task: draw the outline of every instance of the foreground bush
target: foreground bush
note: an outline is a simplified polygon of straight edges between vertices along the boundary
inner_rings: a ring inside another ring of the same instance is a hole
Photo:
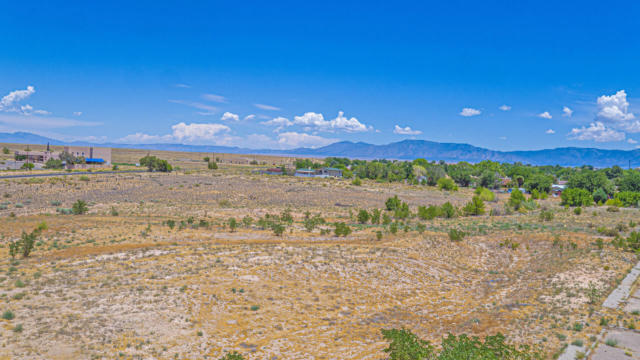
[[[444,178],[440,178],[437,182],[438,187],[442,190],[453,191],[457,191],[458,187],[455,183],[451,178],[446,178],[442,177]]]
[[[458,360],[462,359],[469,360],[526,360],[543,359],[542,354],[533,350],[528,346],[517,346],[506,343],[506,336],[499,333],[493,336],[485,336],[484,341],[477,337],[470,337],[465,334],[458,336],[450,334],[442,340],[441,350],[436,350],[428,342],[421,339],[406,329],[381,330],[384,338],[390,345],[384,350],[388,355],[388,360]]]

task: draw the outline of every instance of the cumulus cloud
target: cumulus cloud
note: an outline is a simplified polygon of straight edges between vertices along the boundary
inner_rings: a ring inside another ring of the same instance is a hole
[[[624,90],[620,90],[612,95],[603,95],[597,98],[598,111],[594,121],[589,127],[575,128],[568,134],[569,138],[578,140],[611,141],[621,141],[626,139],[626,133],[640,133],[640,121],[636,120],[635,116],[629,109],[630,105],[627,99],[627,95]]]
[[[290,132],[286,132],[284,133],[278,134],[278,139],[277,141],[281,148],[288,148],[309,147],[314,148],[328,145],[337,141],[334,139],[330,139],[315,135],[311,135],[306,133]]]
[[[227,125],[212,123],[196,123],[186,124],[182,122],[172,126],[173,134],[171,135],[179,141],[186,141],[191,142],[203,140],[214,140],[219,133],[231,131]]]
[[[201,97],[205,100],[220,103],[227,103],[227,99],[223,96],[214,94],[203,94]]]
[[[338,116],[332,120],[325,120],[323,115],[319,113],[308,112],[300,116],[295,116],[294,119],[293,124],[303,126],[309,129],[328,132],[342,131],[349,132],[365,132],[373,129],[373,128],[362,123],[356,117],[346,118],[343,111],[339,111]]]
[[[547,134],[555,134],[555,131],[553,129],[549,129],[544,132]]]
[[[230,112],[226,112],[222,115],[221,120],[224,121],[239,121],[239,116],[236,114]]]
[[[562,110],[563,112],[563,116],[567,117],[571,117],[573,113],[573,110],[566,106],[564,106]]]
[[[244,117],[244,121],[247,121],[252,120],[256,118],[256,115],[252,114],[251,114],[249,115],[248,115]]]
[[[481,112],[481,111],[477,109],[471,108],[463,108],[461,112],[460,113],[461,116],[467,117],[476,116],[482,113]]]
[[[636,144],[639,143],[635,140],[631,138],[630,138],[626,141],[630,144]]]
[[[263,104],[256,103],[254,106],[260,109],[265,110],[276,111],[281,110],[279,107]]]
[[[539,114],[538,113],[538,117],[546,119],[552,119],[552,115],[547,111],[544,112]]]
[[[610,96],[605,95],[598,97],[597,102],[599,109],[597,116],[597,120],[607,124],[617,129],[632,133],[636,133],[640,132],[640,121],[635,120],[635,115],[629,111],[629,103],[627,100],[627,93],[623,90],[621,90]]]
[[[156,142],[167,143],[173,143],[177,142],[201,144],[208,144],[213,143],[219,145],[228,143],[230,138],[227,134],[231,129],[227,126],[223,124],[209,123],[193,123],[187,124],[183,122],[171,126],[172,133],[164,135],[151,135],[143,133],[137,133],[126,136],[118,140],[119,142],[130,143],[152,143]]]
[[[590,140],[598,142],[604,142],[621,141],[625,139],[625,133],[614,130],[605,126],[602,122],[596,121],[597,122],[591,123],[589,127],[573,128],[569,134],[569,138],[575,140]]]
[[[81,116],[83,113],[81,111],[77,111],[72,113],[74,114],[72,115],[77,116]]]
[[[499,109],[503,111],[509,111],[513,108],[512,107],[505,104],[499,107]]]
[[[275,132],[279,132],[281,130],[285,127],[293,126],[293,122],[286,118],[282,117],[277,117],[270,120],[261,122],[261,124],[269,126],[276,126]]]
[[[393,132],[396,134],[403,135],[418,135],[422,134],[422,131],[418,130],[414,130],[412,129],[408,126],[404,127],[400,127],[399,125],[395,125]]]

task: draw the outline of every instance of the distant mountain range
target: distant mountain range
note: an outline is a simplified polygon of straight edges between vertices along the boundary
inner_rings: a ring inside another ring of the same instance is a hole
[[[607,167],[615,165],[626,167],[630,164],[634,167],[640,166],[640,149],[627,151],[572,147],[527,151],[498,151],[481,148],[466,144],[450,143],[441,143],[423,140],[406,140],[384,145],[376,145],[360,142],[352,142],[346,141],[334,143],[320,148],[301,148],[289,150],[259,149],[250,149],[235,147],[179,144],[131,144],[109,143],[93,145],[117,148],[125,148],[193,152],[207,152],[261,154],[320,157],[333,156],[363,159],[387,159],[410,160],[418,158],[424,158],[430,160],[443,160],[449,162],[457,162],[461,161],[476,162],[487,160],[502,162],[521,162],[526,164],[541,165],[579,166],[587,164],[599,167]],[[5,143],[68,145],[92,145],[85,142],[75,142],[69,143],[26,132],[17,132],[13,133],[0,133],[0,142]]]

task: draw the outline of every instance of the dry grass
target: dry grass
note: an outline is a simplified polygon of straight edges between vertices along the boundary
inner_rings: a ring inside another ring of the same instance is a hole
[[[88,182],[74,177],[49,178],[41,181],[18,179],[0,182],[0,195],[7,205],[0,213],[0,262],[2,295],[0,311],[13,310],[16,319],[6,320],[0,330],[0,358],[44,358],[48,359],[125,358],[217,358],[226,350],[238,350],[251,359],[380,359],[384,345],[378,329],[403,326],[434,342],[447,332],[480,334],[506,332],[516,341],[540,345],[551,354],[576,336],[584,340],[599,332],[600,316],[617,316],[588,303],[590,283],[604,298],[637,259],[608,245],[599,250],[595,228],[640,220],[636,209],[613,214],[601,209],[589,209],[579,216],[559,207],[553,198],[542,203],[556,213],[552,222],[540,222],[537,214],[431,220],[424,235],[413,230],[418,218],[411,219],[412,229],[376,240],[375,232],[384,227],[356,225],[353,217],[358,209],[383,208],[386,198],[397,194],[415,210],[418,205],[439,204],[449,201],[459,206],[471,198],[471,190],[448,194],[431,188],[369,182],[355,188],[346,180],[314,179],[252,175],[250,166],[225,163],[219,171],[199,170],[198,155],[178,153],[174,156],[192,157],[194,166],[172,174],[135,174],[91,175]],[[31,258],[12,263],[6,244],[43,221],[49,224]],[[306,231],[302,225],[304,212],[320,213],[326,220],[351,223],[355,231],[346,238]],[[290,207],[295,220],[282,237],[257,227],[254,220],[268,213],[277,214]],[[56,207],[70,207],[78,198],[90,202],[88,215],[57,215]],[[231,232],[226,224],[230,216],[239,219],[251,215],[255,225]],[[461,242],[450,242],[445,232],[453,226],[470,234]],[[178,225],[189,218],[206,221],[206,226]],[[140,155],[139,150],[117,155],[125,162]],[[567,329],[577,322],[590,324],[579,332]],[[174,230],[163,224],[169,219],[177,222]],[[502,198],[490,207],[503,208]],[[22,334],[11,330],[22,323]],[[558,334],[568,335],[568,340],[559,340]]]

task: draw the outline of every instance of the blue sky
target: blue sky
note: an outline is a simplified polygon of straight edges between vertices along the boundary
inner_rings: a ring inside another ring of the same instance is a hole
[[[625,1],[608,4],[593,1],[533,2],[496,1],[352,2],[338,1],[308,2],[157,2],[29,2],[4,3],[0,16],[0,30],[3,36],[0,58],[0,131],[29,131],[66,140],[90,140],[104,142],[172,142],[270,148],[316,147],[340,140],[362,141],[379,144],[411,138],[466,143],[498,150],[533,149],[568,146],[633,149],[640,140],[640,57],[639,2]]]

